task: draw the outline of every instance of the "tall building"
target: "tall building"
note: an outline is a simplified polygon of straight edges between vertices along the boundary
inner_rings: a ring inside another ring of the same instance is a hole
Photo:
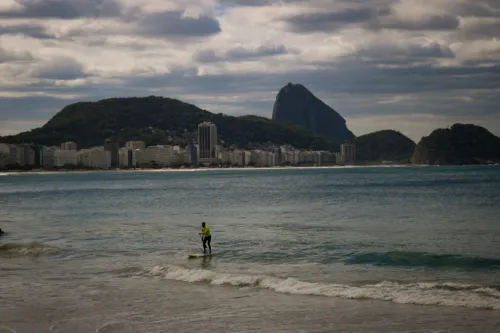
[[[34,165],[33,163],[34,168],[40,168],[42,164],[42,158],[43,152],[42,154],[43,146],[39,145],[32,145],[32,147],[34,154]]]
[[[199,150],[198,148],[199,157],[198,161],[202,164],[211,164],[217,161],[217,129],[215,124],[208,122],[204,122],[198,125],[198,138]]]
[[[356,154],[355,145],[350,143],[343,143],[345,144],[341,144],[341,154],[343,163],[347,164],[351,164],[355,162],[356,158]]]
[[[192,165],[198,165],[198,150],[197,146],[192,144],[193,143],[189,143],[186,148],[187,153],[188,157],[188,163]]]
[[[4,143],[0,143],[0,167],[4,167],[11,163],[10,160],[10,145]]]
[[[119,146],[117,142],[114,142],[110,140],[106,140],[104,144],[104,149],[105,151],[109,151],[111,155],[111,168],[118,168],[119,166]]]

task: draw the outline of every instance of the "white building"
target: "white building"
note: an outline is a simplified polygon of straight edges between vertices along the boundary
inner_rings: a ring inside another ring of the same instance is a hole
[[[283,148],[281,148],[281,159],[280,163],[287,163],[293,165],[297,165],[300,161],[300,151],[296,150],[291,150]]]
[[[176,164],[180,164],[184,162],[184,158],[181,154],[179,149],[174,149],[174,146],[164,145],[158,145],[156,146],[150,146],[146,149],[144,158],[146,163],[155,163],[162,166],[170,166]]]
[[[56,149],[53,154],[54,166],[58,167],[62,167],[66,165],[78,165],[77,152],[76,150],[66,150]]]
[[[111,168],[111,151],[105,150],[103,146],[99,147],[94,147],[89,149],[85,149],[78,151],[78,162],[86,167],[101,169],[106,170]]]
[[[134,156],[134,149],[125,147],[126,148],[120,148],[118,154],[118,158],[119,160],[118,165],[120,168],[135,167],[136,167],[136,162]]]
[[[218,138],[217,131],[215,124],[208,122],[204,122],[198,125],[198,141],[199,147],[198,152],[199,154],[198,159],[199,163],[204,164],[211,164],[216,162],[218,157],[217,150],[217,142]]]
[[[344,157],[341,153],[335,153],[335,160],[336,164],[340,165],[344,165],[345,164]]]
[[[47,168],[51,168],[55,166],[55,162],[54,155],[55,151],[61,150],[59,148],[55,146],[51,146],[49,147],[45,146],[42,150],[41,154],[42,162],[41,160],[41,165]]]

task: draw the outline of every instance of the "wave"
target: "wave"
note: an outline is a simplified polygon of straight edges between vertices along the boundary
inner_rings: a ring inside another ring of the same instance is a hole
[[[394,282],[385,281],[375,284],[369,284],[358,286],[304,282],[293,278],[280,278],[262,275],[242,275],[216,272],[203,269],[188,269],[181,266],[169,265],[167,266],[156,266],[145,273],[156,278],[189,282],[203,282],[215,285],[228,285],[242,287],[252,287],[272,290],[276,292],[290,294],[345,298],[350,299],[369,299],[387,301],[402,304],[435,305],[454,307],[463,307],[500,310],[500,287],[491,286],[471,285],[465,285],[450,283],[422,283],[402,284]]]
[[[383,252],[362,253],[351,255],[343,261],[346,264],[370,264],[378,266],[399,266],[441,268],[458,268],[467,270],[496,269],[500,269],[500,259],[485,258],[477,257],[471,257],[447,254],[437,254],[422,252],[400,251]]]
[[[0,256],[12,257],[35,256],[39,256],[43,254],[58,252],[60,250],[56,247],[46,245],[36,242],[24,244],[18,243],[9,243],[0,245]]]

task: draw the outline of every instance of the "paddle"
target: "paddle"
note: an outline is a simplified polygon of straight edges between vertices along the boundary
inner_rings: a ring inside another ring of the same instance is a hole
[[[200,238],[202,242],[203,245],[203,240],[202,233],[199,233]],[[202,250],[205,251],[205,249]]]

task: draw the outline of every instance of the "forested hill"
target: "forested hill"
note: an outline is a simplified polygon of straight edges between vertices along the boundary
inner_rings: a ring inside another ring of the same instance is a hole
[[[355,140],[357,159],[360,161],[377,161],[410,162],[413,153],[416,145],[413,141],[401,133],[394,130],[383,130],[360,136]]]
[[[468,124],[454,124],[451,128],[439,129],[435,130],[428,137],[423,137],[417,146],[413,155],[412,162],[416,164],[479,164],[491,162],[500,162],[500,138],[494,135],[486,129],[479,126]]]
[[[152,96],[141,98],[117,98],[107,99],[95,102],[79,102],[66,106],[43,126],[39,128],[12,136],[3,137],[0,141],[13,143],[30,142],[46,145],[57,145],[63,142],[72,141],[77,142],[80,148],[102,145],[106,139],[116,140],[122,144],[129,140],[144,140],[148,145],[164,143],[166,130],[181,133],[185,130],[192,132],[196,130],[199,123],[206,121],[210,121],[216,124],[218,130],[219,138],[229,144],[235,144],[241,147],[245,147],[250,143],[261,143],[290,144],[298,148],[312,148],[338,151],[339,144],[316,134],[305,128],[292,124],[255,116],[246,116],[238,117],[216,114],[201,109],[193,105],[174,99]]]

